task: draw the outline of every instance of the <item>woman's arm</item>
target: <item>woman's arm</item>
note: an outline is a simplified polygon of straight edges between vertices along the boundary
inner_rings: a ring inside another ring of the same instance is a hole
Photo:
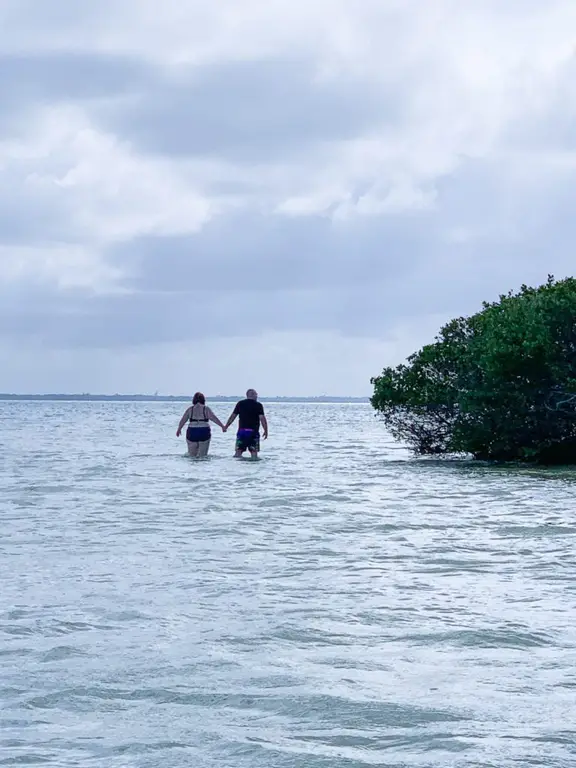
[[[209,419],[218,425],[224,431],[225,428],[223,423],[220,420],[209,407],[207,409],[209,417]]]
[[[183,428],[186,422],[189,420],[192,408],[190,407],[188,408],[187,408],[180,421],[178,427],[176,434],[177,437],[180,437]]]

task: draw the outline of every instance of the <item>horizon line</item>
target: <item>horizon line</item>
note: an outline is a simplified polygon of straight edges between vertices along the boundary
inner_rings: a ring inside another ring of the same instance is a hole
[[[0,393],[0,400],[51,399],[94,400],[125,400],[129,399],[159,401],[188,400],[192,399],[192,395],[188,395],[129,393],[118,393],[110,394],[85,392],[81,393],[65,393],[61,392],[43,393],[6,393]],[[272,395],[259,397],[260,400],[325,400],[351,401],[370,400],[370,395],[355,396],[349,395],[323,395]],[[242,399],[245,395],[229,395],[219,394],[206,396],[206,399],[215,400],[233,400]]]

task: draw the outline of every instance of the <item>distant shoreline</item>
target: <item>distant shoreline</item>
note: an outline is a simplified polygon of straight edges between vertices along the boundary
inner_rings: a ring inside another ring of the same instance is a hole
[[[181,395],[149,395],[135,394],[129,395],[71,394],[22,394],[0,393],[0,401],[49,401],[72,402],[187,402],[191,401],[191,396]],[[275,397],[263,397],[259,398],[262,402],[279,403],[369,403],[369,397],[321,396],[300,397],[282,396]],[[206,398],[213,402],[235,402],[243,397],[239,395],[235,396],[214,395]]]

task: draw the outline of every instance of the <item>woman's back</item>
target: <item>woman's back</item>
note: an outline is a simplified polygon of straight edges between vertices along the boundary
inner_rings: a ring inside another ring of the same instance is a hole
[[[190,414],[190,422],[195,423],[208,423],[211,413],[210,409],[205,405],[200,403],[196,403],[191,407]]]

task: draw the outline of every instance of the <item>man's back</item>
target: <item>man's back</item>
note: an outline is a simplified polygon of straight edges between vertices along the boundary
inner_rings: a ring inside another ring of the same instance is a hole
[[[233,413],[239,416],[239,428],[259,431],[260,425],[260,416],[264,414],[264,410],[262,404],[256,400],[247,398],[238,402],[235,407]]]

